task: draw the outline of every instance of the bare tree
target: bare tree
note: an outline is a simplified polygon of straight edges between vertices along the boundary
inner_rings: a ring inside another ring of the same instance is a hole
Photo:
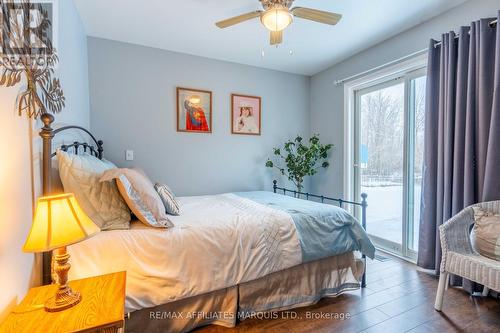
[[[369,156],[367,168],[364,173],[370,175],[391,176],[400,175],[403,165],[403,155],[395,153],[402,148],[404,138],[403,105],[402,96],[395,96],[383,90],[380,90],[364,95],[361,101],[361,129],[362,143],[367,146]]]
[[[363,95],[361,99],[361,140],[368,150],[368,162],[362,174],[372,179],[374,176],[389,177],[393,179],[401,179],[404,161],[403,156],[405,122],[404,115],[404,95],[401,84],[401,89],[396,86],[390,88],[382,89]],[[410,135],[415,135],[415,176],[420,178],[422,167],[425,118],[425,76],[414,80],[412,86],[413,90],[412,101],[414,107],[408,110],[414,111],[415,133]]]

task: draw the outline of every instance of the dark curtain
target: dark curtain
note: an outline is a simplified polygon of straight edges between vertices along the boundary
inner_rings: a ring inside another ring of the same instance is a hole
[[[436,46],[437,41],[431,40],[429,49],[426,103],[425,139],[418,261],[418,266],[438,272],[441,259],[441,252],[438,227],[465,207],[478,202],[500,199],[500,33],[498,27],[489,25],[492,19],[485,19],[472,23],[470,27],[461,27],[458,38],[453,32],[442,35],[442,45]],[[471,285],[464,282],[464,287],[470,290]],[[455,277],[455,284],[461,282]]]

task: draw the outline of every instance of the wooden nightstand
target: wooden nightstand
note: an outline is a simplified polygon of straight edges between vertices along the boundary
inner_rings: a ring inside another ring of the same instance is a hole
[[[66,310],[58,312],[47,312],[40,305],[44,304],[45,300],[53,296],[57,289],[56,285],[43,286],[30,289],[28,293],[21,303],[6,319],[0,326],[0,332],[20,333],[25,332],[30,333],[41,332],[45,333],[82,332],[90,332],[109,333],[122,331],[124,327],[124,313],[126,272],[119,272],[95,277],[72,281],[68,283],[74,291],[80,291],[82,298],[80,303]],[[35,306],[39,309],[22,313],[15,313],[31,309]]]

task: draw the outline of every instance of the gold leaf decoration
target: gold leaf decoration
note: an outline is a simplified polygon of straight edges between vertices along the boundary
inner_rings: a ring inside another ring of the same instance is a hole
[[[5,59],[10,55],[15,54],[14,64],[4,61],[0,63],[0,86],[11,87],[21,82],[24,75],[27,85],[26,89],[20,92],[17,98],[18,115],[25,113],[30,117],[36,118],[42,114],[50,112],[55,114],[61,112],[65,105],[65,97],[59,79],[53,77],[54,68],[58,61],[58,57],[48,36],[48,30],[52,26],[47,12],[41,4],[33,4],[28,0],[16,4],[23,14],[24,23],[32,19],[38,19],[35,32],[42,37],[45,47],[34,49],[30,44],[30,40],[26,41],[22,36],[29,36],[33,32],[28,24],[20,24],[17,18],[11,17],[9,7],[12,3],[0,0],[0,21],[2,25],[0,29],[6,37],[3,45],[4,53],[0,55]],[[43,65],[35,64],[34,59],[43,59]],[[34,10],[40,14],[35,17],[28,16]]]

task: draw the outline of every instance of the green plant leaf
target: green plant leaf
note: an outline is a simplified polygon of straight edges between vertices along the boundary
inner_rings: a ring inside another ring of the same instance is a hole
[[[319,167],[326,168],[330,165],[327,160],[329,152],[334,145],[330,144],[323,145],[320,141],[319,135],[315,134],[305,143],[301,136],[297,135],[294,140],[288,140],[283,144],[283,148],[274,148],[273,152],[278,161],[274,162],[268,159],[266,163],[266,167],[276,167],[282,175],[287,177],[290,181],[294,183],[300,191],[305,176],[312,176],[316,174]],[[284,166],[279,165],[284,163]]]

